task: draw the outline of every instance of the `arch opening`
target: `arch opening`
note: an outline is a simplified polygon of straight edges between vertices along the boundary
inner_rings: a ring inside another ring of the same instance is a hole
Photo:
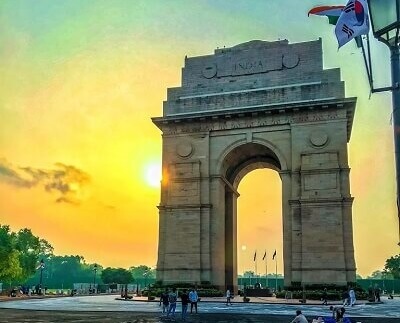
[[[264,287],[267,285],[271,287],[276,287],[276,273],[283,274],[283,230],[282,207],[282,182],[278,173],[274,170],[267,168],[259,168],[252,171],[245,176],[239,184],[238,189],[240,196],[238,199],[237,234],[237,256],[238,275],[246,279],[246,285],[254,285],[257,281]],[[272,258],[273,254],[276,249],[276,256],[274,260]],[[244,287],[239,285],[240,290]]]
[[[278,213],[274,218],[279,219],[280,244],[274,250],[280,251],[281,259],[282,259],[283,232],[282,225],[282,184],[278,173],[281,169],[281,164],[278,158],[274,152],[266,146],[255,143],[247,143],[233,149],[226,157],[223,164],[223,168],[226,180],[233,186],[226,186],[225,191],[225,280],[226,288],[236,289],[237,285],[238,269],[238,259],[241,258],[241,246],[243,245],[238,235],[239,231],[238,212],[238,202],[240,194],[238,190],[240,184],[245,177],[249,178],[250,185],[245,193],[250,202],[252,196],[264,201],[269,200],[262,196],[268,189],[262,180],[268,181],[272,179],[276,182],[276,188],[271,190],[279,190],[277,205],[279,205],[273,213]],[[257,203],[257,206],[253,205],[253,212],[262,212],[267,210],[258,209],[266,205],[263,203]],[[250,244],[254,247],[263,243],[262,235],[258,234],[259,240],[254,240]],[[243,213],[252,211],[241,210]],[[247,179],[242,182],[246,185]],[[260,248],[259,252],[265,253]],[[240,223],[240,226],[247,225]],[[257,248],[254,248],[253,255]],[[247,250],[247,255],[251,252]],[[258,228],[263,231],[262,227]]]

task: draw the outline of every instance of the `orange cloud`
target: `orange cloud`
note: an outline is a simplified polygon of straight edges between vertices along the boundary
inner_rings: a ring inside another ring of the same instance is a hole
[[[0,182],[3,182],[9,185],[21,188],[30,188],[36,186],[42,186],[46,192],[56,192],[60,195],[56,200],[57,203],[61,203],[80,204],[79,192],[83,189],[83,187],[90,182],[90,176],[85,172],[73,166],[60,163],[55,164],[56,168],[51,170],[32,168],[34,167],[16,167],[9,163],[4,159],[0,159]]]

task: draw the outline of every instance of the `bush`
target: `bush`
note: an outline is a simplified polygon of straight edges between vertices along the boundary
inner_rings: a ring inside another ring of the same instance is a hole
[[[221,291],[217,289],[209,288],[198,288],[197,291],[199,297],[220,297],[224,295],[225,294]],[[164,286],[165,287],[159,288],[144,289],[141,294],[144,296],[150,297],[148,296],[160,297],[163,292],[164,292],[166,287]],[[178,288],[174,286],[177,290],[178,296],[185,288],[189,293],[189,290],[194,287],[189,287],[183,286],[185,287]],[[167,287],[170,290],[174,287]]]
[[[321,300],[325,287],[327,290],[327,299],[332,301],[333,300],[342,300],[342,293],[349,288],[347,286],[343,286],[331,284],[313,284],[304,286],[305,298],[311,300]],[[276,296],[278,298],[285,298],[286,294],[286,291],[290,291],[292,294],[292,298],[297,299],[303,299],[303,288],[299,282],[294,282],[291,286],[287,287],[281,292],[277,291]],[[353,287],[356,293],[356,299],[367,299],[369,294],[358,285],[354,284],[350,285],[349,286]]]
[[[199,297],[219,297],[224,296],[224,293],[221,291],[217,289],[198,289],[197,292]]]

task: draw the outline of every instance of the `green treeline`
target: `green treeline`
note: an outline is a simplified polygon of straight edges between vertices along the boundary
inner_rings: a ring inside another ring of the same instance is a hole
[[[49,242],[34,235],[29,228],[22,229],[13,233],[7,225],[0,225],[0,280],[3,284],[3,288],[19,285],[31,286],[39,284],[42,278],[42,286],[52,289],[71,289],[74,283],[105,284],[115,283],[120,284],[138,283],[143,286],[153,283],[155,279],[155,270],[145,265],[133,266],[128,269],[120,268],[105,268],[97,263],[86,263],[84,257],[77,255],[54,255],[53,248]],[[400,279],[400,254],[387,259],[383,270],[372,273],[371,279],[380,279],[383,289],[397,289],[396,280]],[[239,284],[253,284],[256,278],[253,272],[249,271],[239,278]],[[279,274],[276,280],[274,275],[269,275],[268,279],[260,278],[265,280],[264,284],[270,286],[282,285],[282,278]],[[357,276],[358,280],[362,277]]]
[[[120,268],[106,268],[96,263],[91,264],[86,262],[83,256],[77,255],[66,255],[64,256],[54,255],[53,248],[49,242],[34,235],[30,229],[22,229],[17,232],[12,232],[8,225],[0,225],[0,280],[3,284],[3,288],[20,285],[31,286],[38,285],[42,275],[42,286],[51,289],[72,289],[74,283],[105,284],[116,283],[121,284],[134,283],[138,283],[143,286],[155,281],[155,270],[145,265],[133,266],[128,269]],[[41,260],[43,264],[41,267]]]

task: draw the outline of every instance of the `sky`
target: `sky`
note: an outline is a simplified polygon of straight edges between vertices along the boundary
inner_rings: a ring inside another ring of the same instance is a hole
[[[74,0],[1,0],[0,5],[0,224],[7,224],[15,231],[26,227],[53,245],[55,254],[82,254],[88,263],[124,268],[144,264],[154,267],[157,261],[158,227],[158,206],[160,196],[161,132],[151,121],[151,117],[161,116],[167,88],[180,86],[184,56],[210,55],[218,47],[228,47],[256,39],[271,41],[287,38],[290,43],[323,39],[324,68],[340,67],[342,80],[346,82],[346,97],[358,97],[349,151],[351,190],[353,198],[353,224],[355,255],[358,273],[364,277],[383,267],[386,259],[398,253],[398,220],[395,205],[395,186],[393,136],[390,93],[370,94],[361,52],[352,42],[338,50],[332,27],[324,17],[307,16],[308,10],[318,5],[339,5],[345,1],[289,0],[105,0],[80,1]],[[266,249],[269,256],[277,249],[278,272],[282,272],[282,241],[281,184],[278,174],[270,170],[256,170],[245,177],[240,184],[238,239],[239,272],[254,270],[253,256],[255,251],[261,256]],[[371,43],[376,86],[388,86],[390,81],[389,50],[374,39]],[[259,272],[264,273],[264,264],[259,262]],[[271,259],[268,272],[274,271]]]

